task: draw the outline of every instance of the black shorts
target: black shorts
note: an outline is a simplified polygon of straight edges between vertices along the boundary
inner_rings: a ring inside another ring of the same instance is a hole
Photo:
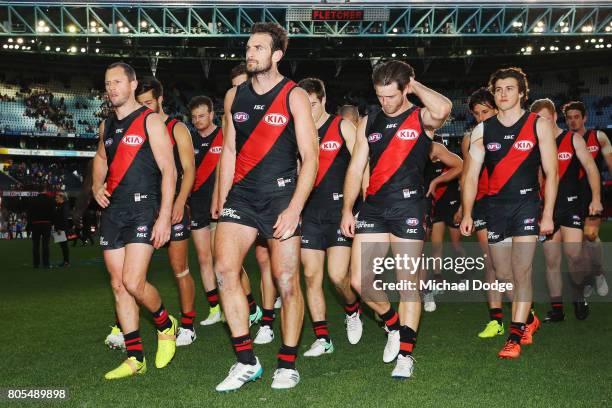
[[[330,210],[312,211],[313,210],[304,211],[302,218],[301,228],[302,232],[301,243],[301,249],[325,250],[331,247],[340,246],[351,247],[352,243],[352,239],[344,236],[341,231],[340,227],[341,217],[341,209],[335,208]]]
[[[434,224],[440,222],[444,222],[446,226],[453,228],[458,228],[459,224],[454,222],[454,217],[460,206],[460,199],[457,195],[452,197],[443,197],[438,201],[433,203],[431,222]]]
[[[592,194],[591,189],[587,186],[588,187],[583,187],[581,191],[580,199],[581,211],[581,215],[585,218],[597,219],[602,217],[603,213],[595,215],[589,215],[589,206],[591,202],[592,198]],[[602,187],[601,190],[602,197],[601,199],[603,205],[605,201],[603,195],[606,189]]]
[[[100,221],[100,245],[103,250],[110,250],[122,248],[131,243],[140,243],[152,245],[151,239],[151,233],[158,214],[158,205],[151,203],[141,204],[135,203],[128,207],[109,207],[103,210]]]
[[[404,239],[424,240],[425,234],[425,199],[421,198],[414,198],[407,200],[398,200],[392,201],[394,206],[373,205],[365,201],[356,217],[356,225],[355,234],[380,233],[390,233],[397,237]]]
[[[554,210],[553,220],[554,224],[554,232],[558,231],[560,227],[573,228],[582,230],[584,226],[584,214],[581,207],[581,202],[578,200],[572,203],[563,203],[563,205],[557,205]]]
[[[475,201],[474,206],[472,212],[472,216],[474,228],[477,231],[479,231],[487,228],[486,217],[486,198],[482,198],[479,200]]]
[[[177,241],[181,241],[190,238],[190,222],[189,211],[188,207],[185,207],[183,217],[179,223],[172,225],[171,230],[171,234],[170,241],[172,242]]]
[[[191,230],[196,230],[204,228],[209,227],[212,221],[211,216],[211,201],[207,199],[203,199],[195,197],[191,197],[189,202],[190,216],[190,226]]]
[[[537,197],[526,198],[516,203],[498,202],[491,200],[487,200],[486,223],[488,231],[488,240],[489,244],[497,243],[511,237],[522,236],[539,235],[539,221],[541,212],[540,199]]]
[[[246,193],[242,190],[232,189],[230,192],[219,217],[219,223],[226,222],[231,222],[255,228],[259,233],[263,239],[274,239],[273,235],[274,233],[273,227],[277,221],[278,217],[288,206],[292,197],[292,191],[273,194],[258,194]],[[292,236],[301,236],[299,224]]]

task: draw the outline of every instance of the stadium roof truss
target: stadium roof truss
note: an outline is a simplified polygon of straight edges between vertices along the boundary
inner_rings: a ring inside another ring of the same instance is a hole
[[[142,3],[127,3],[119,4],[0,1],[0,36],[77,37],[240,37],[247,36],[252,23],[262,21],[277,22],[286,28],[292,37],[367,37],[372,38],[392,36],[401,37],[421,36],[426,37],[481,36],[498,37],[612,35],[612,2],[541,4],[508,2],[504,4],[481,5],[457,2],[452,3],[357,6],[328,4],[313,5],[293,4],[277,5],[181,4],[169,1],[164,4]],[[359,11],[358,16],[343,15],[344,21],[334,19],[337,15],[324,14],[314,15],[315,11],[340,11]]]

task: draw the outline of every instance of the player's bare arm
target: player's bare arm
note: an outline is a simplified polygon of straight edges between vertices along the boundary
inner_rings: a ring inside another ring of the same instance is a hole
[[[357,130],[354,124],[346,120],[342,120],[340,126],[341,134],[345,141],[348,150],[352,154],[355,143],[356,133]]]
[[[443,126],[451,112],[452,108],[452,102],[447,98],[441,94],[429,88],[412,78],[409,85],[409,93],[413,93],[423,103],[424,107],[421,112],[421,116],[425,130],[430,137],[433,137],[433,131]]]
[[[362,187],[362,179],[368,162],[369,148],[365,134],[365,129],[367,122],[367,116],[360,121],[358,126],[351,158],[345,179],[343,191],[343,204],[341,226],[342,234],[348,237],[354,237],[355,229],[355,218],[352,212],[355,202],[360,194]]]
[[[586,143],[580,134],[573,133],[573,142],[577,157],[586,172],[588,182],[592,192],[592,198],[589,207],[589,215],[595,215],[600,214],[603,210],[601,199],[601,187],[600,174],[596,164],[591,154],[587,149]]]
[[[103,137],[104,133],[104,121],[102,121],[99,127],[99,141],[97,150],[93,160],[92,181],[92,192],[95,200],[102,208],[106,208],[110,203],[108,197],[110,197],[110,193],[106,190],[105,181],[104,183],[108,170],[108,166]]]
[[[451,152],[442,144],[437,142],[433,142],[430,155],[430,159],[433,161],[441,161],[443,164],[450,169],[432,180],[429,186],[426,196],[432,195],[439,184],[446,183],[458,178],[461,174],[463,169],[463,160],[457,155]]]
[[[223,207],[231,188],[234,175],[236,158],[236,132],[233,124],[231,110],[237,88],[233,87],[227,91],[224,102],[224,112],[223,145],[218,167],[219,173],[217,186],[218,196],[217,208],[220,211]]]
[[[474,129],[470,137],[470,141],[469,154],[470,158],[467,166],[464,172],[465,174],[464,183],[461,194],[462,199],[463,217],[460,228],[462,234],[468,236],[472,233],[473,229],[472,211],[477,192],[479,175],[484,161],[485,152],[483,142],[483,125],[479,124]]]
[[[195,164],[193,144],[191,138],[188,128],[182,123],[177,123],[174,129],[174,138],[177,145],[181,164],[183,172],[180,189],[174,203],[171,220],[173,224],[179,223],[183,219],[185,205],[191,191],[195,177]]]
[[[536,130],[541,159],[542,167],[545,176],[544,197],[544,206],[540,228],[541,235],[549,235],[554,231],[553,214],[558,187],[558,164],[556,140],[552,123],[546,119],[539,117],[536,123]]]

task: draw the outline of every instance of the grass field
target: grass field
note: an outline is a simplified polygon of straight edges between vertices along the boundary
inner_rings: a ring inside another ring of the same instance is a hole
[[[0,241],[0,302],[3,326],[0,388],[66,388],[70,400],[48,404],[69,407],[132,407],[136,406],[195,407],[242,406],[341,407],[412,406],[421,407],[528,406],[547,407],[612,406],[612,304],[592,302],[590,319],[578,323],[569,306],[567,322],[541,329],[518,361],[499,360],[496,355],[505,339],[481,340],[475,336],[487,319],[485,303],[439,304],[437,312],[423,315],[415,356],[417,363],[412,380],[401,382],[389,378],[393,366],[382,363],[385,334],[370,317],[366,317],[363,338],[357,346],[350,346],[344,333],[342,309],[326,285],[330,331],[336,347],[336,352],[313,360],[300,357],[313,340],[310,319],[306,317],[298,361],[302,382],[291,391],[272,391],[270,386],[280,340],[277,321],[274,326],[278,336],[272,344],[254,348],[265,369],[263,380],[246,386],[238,393],[218,394],[213,388],[226,374],[234,359],[226,329],[221,324],[206,329],[198,327],[198,339],[192,346],[179,349],[173,363],[164,370],[156,370],[153,365],[155,348],[154,330],[148,313],[142,312],[141,329],[150,370],[146,375],[115,382],[103,381],[103,373],[116,366],[125,357],[121,352],[108,350],[102,343],[114,318],[110,290],[99,247],[71,248],[72,267],[47,270],[31,269],[30,241]],[[166,305],[174,315],[178,315],[178,296],[164,251],[159,251],[152,262],[149,278],[160,291]],[[252,253],[246,265],[255,287],[260,282]],[[208,307],[200,289],[196,298],[198,322]],[[548,310],[548,305],[535,305],[541,316]],[[192,271],[198,271],[193,251],[191,257]],[[52,254],[59,260],[59,248],[52,246]],[[0,400],[0,406],[14,406],[18,404]],[[22,406],[32,406],[33,402],[21,402]],[[200,278],[196,275],[196,284],[201,288]]]

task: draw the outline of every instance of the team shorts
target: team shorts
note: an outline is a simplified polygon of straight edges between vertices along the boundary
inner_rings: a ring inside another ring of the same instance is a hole
[[[454,217],[460,206],[460,200],[458,196],[454,197],[443,197],[438,201],[433,203],[432,214],[432,224],[440,222],[444,222],[446,226],[453,228],[458,228],[460,225],[454,222]]]
[[[303,212],[301,227],[302,234],[301,239],[301,249],[325,250],[331,247],[340,246],[351,247],[352,243],[352,239],[343,235],[340,228],[341,216],[341,209],[336,208],[328,210],[308,210]]]
[[[356,223],[355,234],[381,233],[390,233],[397,237],[404,239],[424,240],[425,234],[425,210],[426,204],[424,198],[414,198],[407,200],[398,200],[390,201],[393,205],[373,205],[367,201],[363,203],[362,207],[356,217]]]
[[[472,212],[473,223],[475,231],[479,231],[487,228],[486,217],[486,198],[482,198],[479,200],[475,201],[474,206]]]
[[[573,228],[582,230],[584,226],[584,216],[580,200],[573,203],[565,203],[561,206],[557,205],[554,210],[553,220],[554,224],[554,232],[556,232],[562,227]]]
[[[199,198],[191,197],[189,202],[190,216],[190,226],[191,230],[196,230],[204,228],[209,227],[212,221],[211,216],[211,201],[207,199],[203,199]]]
[[[155,203],[146,202],[148,203],[135,203],[129,206],[113,207],[109,207],[103,210],[100,221],[100,245],[103,250],[112,250],[122,248],[131,243],[140,243],[152,245],[151,236],[152,230],[158,215],[159,206]]]
[[[487,203],[486,222],[488,233],[488,240],[489,244],[497,243],[511,237],[524,236],[539,235],[539,223],[541,211],[540,200],[538,197],[529,198],[513,203],[499,203],[489,199]]]
[[[181,241],[190,238],[190,223],[189,210],[187,206],[185,206],[183,217],[179,223],[172,225],[171,230],[171,234],[170,241],[172,242]]]

